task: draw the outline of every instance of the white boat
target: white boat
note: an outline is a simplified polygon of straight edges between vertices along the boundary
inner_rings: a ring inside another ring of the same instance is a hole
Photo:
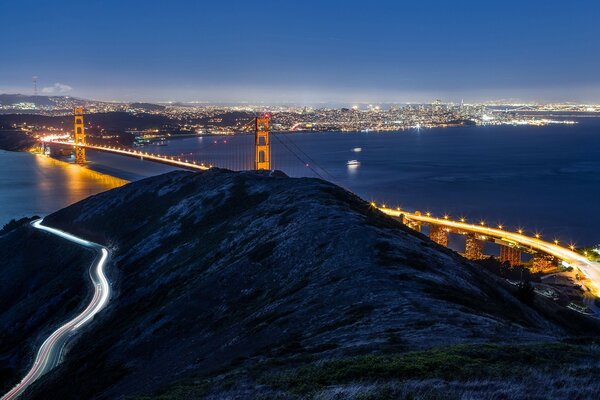
[[[362,150],[362,148],[360,147],[356,147],[351,150],[354,152],[361,152]]]
[[[347,165],[350,166],[360,166],[360,162],[357,160],[349,160],[348,162],[347,160]]]

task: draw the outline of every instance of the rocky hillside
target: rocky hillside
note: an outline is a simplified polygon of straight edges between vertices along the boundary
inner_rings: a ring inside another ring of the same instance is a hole
[[[45,218],[45,223],[111,246],[115,255],[108,273],[116,291],[110,304],[72,345],[64,363],[33,386],[24,397],[29,399],[256,398],[349,398],[384,398],[386,393],[395,398],[424,389],[423,379],[434,379],[424,387],[467,387],[457,382],[494,377],[487,389],[538,363],[548,371],[593,362],[599,351],[559,342],[572,335],[591,332],[598,327],[573,315],[571,325],[561,324],[547,308],[531,308],[519,302],[501,281],[379,212],[354,195],[330,183],[315,179],[293,179],[277,174],[215,170],[204,173],[175,172],[137,182],[89,198]],[[82,269],[68,269],[63,274],[80,276]]]
[[[88,267],[93,261],[95,254],[59,239],[42,233],[30,227],[28,221],[20,221],[20,228],[17,223],[7,225],[7,229],[0,230],[0,326],[0,390],[3,394],[18,382],[29,368],[32,358],[38,347],[59,323],[72,317],[89,302]]]

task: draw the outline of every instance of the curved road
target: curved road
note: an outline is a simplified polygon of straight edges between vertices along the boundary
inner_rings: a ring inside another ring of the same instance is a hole
[[[553,256],[580,270],[590,281],[591,288],[594,295],[600,295],[600,263],[594,262],[588,259],[584,256],[567,248],[551,243],[545,241],[535,237],[530,237],[522,234],[494,228],[460,222],[420,215],[402,210],[396,210],[384,207],[376,207],[385,214],[395,217],[399,217],[403,214],[407,219],[419,222],[433,224],[481,234],[517,243]]]
[[[32,226],[80,245],[98,251],[98,256],[92,264],[89,271],[91,279],[94,285],[94,294],[92,300],[84,310],[74,318],[64,324],[54,331],[43,343],[37,353],[33,366],[19,384],[1,398],[1,400],[10,400],[14,399],[24,392],[34,381],[53,368],[60,362],[64,346],[70,337],[80,328],[90,321],[100,310],[106,306],[110,296],[110,288],[109,283],[105,275],[104,270],[109,254],[108,250],[100,245],[77,237],[63,231],[42,225],[42,219],[33,222]]]

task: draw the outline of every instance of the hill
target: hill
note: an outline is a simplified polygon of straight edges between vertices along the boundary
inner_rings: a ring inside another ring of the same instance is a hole
[[[54,106],[56,102],[65,98],[62,96],[37,96],[18,94],[0,94],[0,105],[10,106],[11,105],[15,105],[21,103],[28,103],[35,104],[36,107],[45,107]]]
[[[598,325],[572,313],[568,324],[557,318],[561,311],[523,305],[503,282],[418,233],[385,216],[354,195],[330,183],[315,179],[293,179],[278,173],[214,170],[204,173],[175,172],[136,182],[89,198],[46,217],[45,223],[111,246],[115,258],[109,274],[115,290],[114,299],[72,345],[63,364],[36,383],[23,397],[29,399],[83,399],[302,398],[381,398],[424,397],[423,393],[455,395],[469,388],[483,398],[481,390],[521,393],[540,389],[539,381],[564,380],[572,369],[572,384],[555,387],[557,397],[582,388],[591,390],[599,354],[597,347],[564,342],[596,331]],[[84,266],[62,271],[69,279],[80,276]]]

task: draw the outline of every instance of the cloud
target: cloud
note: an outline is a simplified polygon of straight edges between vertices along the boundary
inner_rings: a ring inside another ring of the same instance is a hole
[[[71,86],[59,83],[55,83],[54,85],[47,87],[42,88],[41,92],[45,94],[61,94],[70,92],[73,88]]]

